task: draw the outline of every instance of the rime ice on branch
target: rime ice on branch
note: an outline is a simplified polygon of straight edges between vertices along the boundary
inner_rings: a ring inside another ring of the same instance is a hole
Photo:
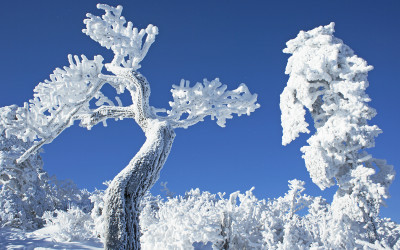
[[[365,92],[369,84],[367,78],[368,72],[374,67],[367,65],[366,61],[354,54],[352,50],[339,39],[333,36],[334,28],[334,23],[305,32],[301,31],[296,38],[287,42],[287,47],[283,51],[291,55],[288,61],[285,73],[290,75],[287,85],[282,93],[280,106],[282,113],[281,118],[283,130],[282,144],[286,145],[298,137],[300,133],[309,133],[308,125],[305,119],[306,108],[311,114],[316,132],[307,141],[309,145],[301,148],[306,165],[312,179],[322,190],[333,185],[337,182],[339,188],[335,196],[332,206],[338,217],[366,225],[373,241],[377,235],[374,224],[374,219],[378,216],[380,206],[388,196],[388,188],[394,177],[393,166],[386,165],[386,161],[374,158],[364,150],[373,147],[375,138],[382,131],[375,125],[368,125],[368,120],[372,119],[376,114],[375,110],[366,104],[371,100]]]
[[[170,102],[171,110],[157,109],[149,105],[150,84],[137,70],[158,33],[157,27],[150,25],[145,29],[138,30],[121,15],[122,6],[113,7],[98,3],[97,8],[104,10],[105,14],[100,17],[88,13],[84,22],[86,26],[83,32],[101,45],[113,51],[114,55],[112,62],[104,65],[110,74],[103,73],[103,58],[96,55],[92,61],[81,55],[82,60],[77,56],[68,56],[70,65],[61,69],[56,69],[50,79],[38,84],[34,91],[34,98],[16,111],[16,119],[0,121],[0,128],[4,128],[7,137],[13,135],[20,139],[32,141],[33,145],[16,160],[17,164],[23,162],[45,144],[52,142],[61,132],[76,121],[80,121],[80,125],[89,129],[93,126],[110,118],[115,119],[133,118],[145,133],[147,139],[140,151],[131,161],[125,169],[120,172],[110,185],[106,193],[105,204],[105,247],[109,249],[140,249],[140,235],[138,219],[140,201],[145,192],[150,189],[158,178],[161,169],[170,151],[175,134],[173,128],[186,128],[203,120],[207,115],[216,118],[219,126],[224,127],[226,120],[232,118],[232,114],[249,114],[259,107],[256,94],[251,94],[243,83],[237,89],[230,91],[217,79],[196,84],[192,88],[183,79],[179,86],[173,86],[172,92],[174,101]],[[101,87],[108,82],[119,94],[127,90],[132,98],[132,106],[123,106],[117,98],[118,106],[101,92]],[[97,98],[96,104],[98,108],[92,109],[88,103]],[[185,118],[181,118],[184,113],[189,115]],[[157,115],[161,112],[167,113],[163,115]]]

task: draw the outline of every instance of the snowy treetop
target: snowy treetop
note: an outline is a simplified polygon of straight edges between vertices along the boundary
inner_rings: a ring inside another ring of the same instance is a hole
[[[327,116],[331,115],[335,110],[341,106],[341,111],[352,112],[359,111],[363,118],[370,119],[375,115],[375,111],[366,105],[363,109],[363,103],[371,101],[364,91],[368,86],[367,73],[374,67],[367,65],[365,60],[356,56],[352,50],[339,39],[333,36],[334,28],[334,22],[328,25],[319,27],[307,32],[301,31],[296,38],[287,42],[287,47],[283,52],[292,54],[288,61],[285,73],[290,75],[287,86],[281,96],[282,122],[282,126],[284,131],[282,143],[285,145],[296,138],[302,132],[308,132],[308,124],[304,121],[305,110],[303,110],[303,106],[315,115],[316,127],[318,127],[325,123]],[[331,98],[331,102],[324,103],[320,97],[323,95],[338,95],[342,96],[350,101],[352,105],[347,102],[339,101],[340,97],[336,102]]]
[[[112,50],[114,53],[113,65],[118,66],[123,65],[121,66],[135,70],[140,68],[140,63],[146,55],[151,45],[155,40],[155,37],[158,33],[158,27],[149,24],[147,28],[139,30],[130,22],[126,23],[125,17],[121,16],[121,14],[123,7],[119,5],[116,7],[112,7],[105,4],[98,4],[97,8],[105,11],[105,14],[100,17],[91,14],[87,14],[88,19],[83,20],[87,27],[82,31],[102,46]],[[146,40],[143,43],[143,39],[146,34]]]

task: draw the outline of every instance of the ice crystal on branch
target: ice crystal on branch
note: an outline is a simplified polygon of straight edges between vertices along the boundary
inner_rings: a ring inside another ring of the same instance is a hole
[[[147,28],[139,30],[129,21],[125,27],[126,22],[125,18],[121,16],[122,6],[113,7],[103,4],[98,4],[97,8],[105,11],[106,12],[101,18],[87,13],[88,18],[84,20],[87,28],[82,31],[102,46],[112,50],[114,53],[113,65],[126,67],[135,70],[140,68],[140,63],[146,55],[151,45],[155,40],[155,37],[158,33],[158,27],[149,24]],[[146,40],[143,43],[143,39],[146,34]]]

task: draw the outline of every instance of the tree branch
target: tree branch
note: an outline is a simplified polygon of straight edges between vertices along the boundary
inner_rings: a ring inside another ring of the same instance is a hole
[[[203,83],[198,83],[191,87],[188,81],[182,80],[179,86],[173,85],[172,93],[174,101],[170,102],[171,110],[167,111],[168,116],[157,116],[158,119],[167,121],[175,128],[187,128],[201,121],[203,121],[206,116],[210,116],[213,121],[216,118],[218,126],[225,127],[226,119],[231,119],[233,114],[241,115],[246,114],[248,115],[261,106],[255,102],[257,102],[257,94],[251,94],[246,85],[242,83],[237,89],[231,90],[227,90],[227,86],[222,84],[218,78],[211,81],[204,79]],[[186,118],[182,118],[185,114],[189,114]]]
[[[95,110],[91,114],[87,114],[76,117],[77,120],[81,120],[80,126],[83,126],[88,128],[89,129],[100,122],[104,121],[110,118],[118,119],[131,118],[135,118],[135,114],[132,107],[131,106],[127,107],[111,106],[103,106],[101,107],[100,107]]]
[[[117,66],[110,64],[106,64],[106,68],[117,76],[117,78],[126,82],[126,89],[130,92],[133,104],[131,105],[132,111],[135,115],[133,117],[137,123],[142,129],[145,133],[148,127],[148,121],[152,118],[154,118],[154,115],[149,106],[150,86],[146,78],[139,73],[135,71],[131,68],[125,68]]]
[[[70,112],[68,116],[57,130],[50,134],[50,136],[42,138],[43,139],[39,142],[35,142],[33,146],[31,147],[22,155],[16,160],[16,163],[19,164],[27,159],[30,155],[34,153],[39,149],[45,144],[47,144],[51,142],[65,129],[70,126],[74,119],[75,115],[83,106],[85,104],[93,98],[95,94],[99,91],[104,84],[105,82],[104,80],[100,80],[96,85],[92,87],[85,99],[76,104],[76,107]],[[50,126],[52,122],[53,121],[51,121]]]

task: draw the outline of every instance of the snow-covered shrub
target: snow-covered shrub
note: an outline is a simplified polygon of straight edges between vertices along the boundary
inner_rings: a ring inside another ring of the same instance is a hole
[[[140,223],[142,233],[141,242],[142,249],[191,249],[194,242],[201,242],[205,243],[222,241],[221,229],[219,207],[217,203],[221,201],[215,195],[205,192],[201,193],[199,189],[189,191],[185,196],[179,196],[174,198],[170,198],[164,202],[158,197],[148,197],[142,202],[145,204],[141,212]]]
[[[90,197],[93,194],[84,189],[80,190],[73,181],[69,180],[58,180],[54,175],[47,181],[50,186],[48,193],[48,198],[51,199],[55,210],[57,209],[66,211],[69,207],[73,206],[78,207],[87,213],[91,211],[93,207]]]
[[[309,207],[315,198],[302,194],[305,190],[304,186],[305,182],[294,179],[294,180],[289,181],[289,191],[282,197],[268,200],[265,209],[263,209],[263,216],[262,221],[263,225],[263,229],[262,233],[263,237],[263,246],[269,249],[273,249],[277,248],[284,249],[290,249],[300,245],[307,248],[312,242],[308,230],[303,227],[304,221],[303,217],[299,216],[298,212]]]
[[[46,222],[45,228],[46,227],[50,228],[49,232],[51,232],[51,237],[56,241],[62,242],[63,241],[74,241],[85,240],[93,238],[94,222],[91,217],[89,213],[86,213],[79,208],[80,207],[72,206],[66,210],[68,211],[58,210],[52,211],[48,211],[44,213],[43,218]]]
[[[314,228],[318,225],[318,221],[312,221],[307,217],[296,214],[301,210],[312,206],[317,199],[323,205],[322,198],[314,198],[302,194],[304,182],[293,180],[289,182],[290,190],[285,196],[266,201],[257,199],[252,192],[253,188],[245,193],[235,192],[225,199],[222,193],[217,195],[206,192],[201,192],[197,189],[189,192],[184,196],[169,198],[165,201],[157,197],[148,196],[143,202],[143,207],[140,220],[142,233],[141,242],[143,249],[190,249],[201,244],[210,246],[210,242],[214,249],[295,249],[296,246],[309,247],[313,244],[316,232],[311,232],[307,223],[312,224]]]
[[[202,192],[198,189],[187,192],[184,196],[168,197],[165,201],[159,196],[152,196],[149,192],[142,201],[140,222],[141,232],[141,249],[281,249],[346,249],[350,244],[358,249],[397,249],[400,245],[400,226],[389,219],[383,219],[377,218],[376,223],[379,240],[373,243],[369,243],[369,238],[366,232],[355,235],[351,241],[343,242],[343,238],[338,237],[338,228],[343,229],[334,218],[331,206],[322,197],[312,197],[304,194],[304,181],[292,180],[289,183],[289,190],[284,196],[267,200],[261,200],[255,197],[252,189],[243,193],[235,192],[227,197],[222,193],[212,194],[208,192]],[[45,231],[56,241],[80,241],[99,238],[104,242],[104,191],[96,190],[90,195],[92,213],[73,205],[65,211],[59,210],[45,212],[43,218],[46,222]]]
[[[252,194],[252,189],[243,193],[235,192],[226,198],[221,193],[217,195],[206,192],[201,192],[197,189],[189,192],[184,196],[170,197],[165,201],[160,198],[149,195],[143,200],[140,222],[142,232],[141,243],[143,249],[274,249],[348,249],[349,244],[359,249],[363,247],[363,242],[369,244],[369,236],[367,232],[360,233],[346,243],[337,235],[338,221],[334,219],[332,207],[322,197],[312,197],[304,194],[304,181],[292,180],[289,184],[289,191],[282,197],[266,200],[259,200]],[[387,219],[378,219],[377,228],[380,239],[377,244],[384,246],[393,247],[399,245],[400,229],[399,225]]]

